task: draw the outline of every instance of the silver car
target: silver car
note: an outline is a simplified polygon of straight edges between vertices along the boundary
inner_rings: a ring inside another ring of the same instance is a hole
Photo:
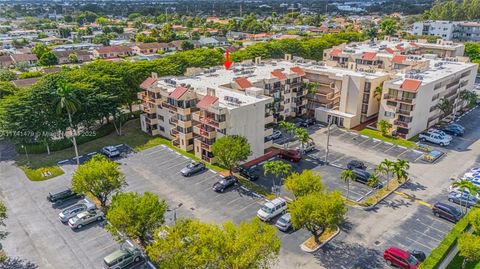
[[[290,229],[292,228],[291,217],[290,213],[287,213],[278,219],[275,225],[280,231],[286,232]]]
[[[69,219],[68,224],[72,229],[79,229],[86,225],[96,221],[100,221],[104,219],[104,214],[101,210],[95,209],[97,210],[90,210],[82,212],[76,215],[76,216]]]
[[[84,211],[89,210],[96,209],[96,205],[93,203],[85,199],[81,203],[77,204],[74,205],[65,209],[59,213],[59,218],[62,223],[66,223],[69,219],[75,216]]]
[[[112,146],[106,146],[101,149],[101,152],[110,158],[113,158],[119,156],[120,154],[119,150],[116,147]]]

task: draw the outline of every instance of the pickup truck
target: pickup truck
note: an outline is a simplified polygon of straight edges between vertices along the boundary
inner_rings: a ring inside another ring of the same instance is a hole
[[[427,141],[432,143],[437,144],[443,147],[449,145],[452,139],[448,137],[440,135],[441,134],[428,132],[426,133],[422,133],[419,135],[420,141]]]

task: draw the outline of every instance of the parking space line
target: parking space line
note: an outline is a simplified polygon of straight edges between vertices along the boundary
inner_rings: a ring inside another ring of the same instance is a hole
[[[170,166],[169,169],[170,169],[180,166],[185,165],[185,164],[190,162],[186,161],[188,162],[182,161],[181,162],[175,165]]]
[[[337,160],[335,160],[330,163],[335,163],[340,160],[346,157],[347,156],[340,156],[342,157],[335,159]]]
[[[229,205],[233,203],[238,200],[242,199],[242,197],[238,197],[228,202],[226,205]]]
[[[395,157],[397,157],[397,158],[403,155],[408,152],[410,151],[407,149],[401,153]]]
[[[441,236],[445,236],[448,232],[443,231],[430,225],[428,225],[424,223],[418,219],[417,219],[419,224],[423,225],[424,226],[428,228],[426,229],[431,229],[436,231],[440,233],[441,234],[443,235]],[[433,221],[437,220],[438,219],[428,218]],[[446,222],[440,221],[439,222],[443,224]],[[438,220],[440,220],[439,218]]]
[[[407,239],[414,242],[415,243],[420,245],[430,250],[433,248],[431,247],[419,242],[418,241],[407,236],[406,237]],[[438,241],[436,240],[436,242],[440,242]],[[411,243],[410,246],[412,245]]]
[[[147,153],[141,154],[144,156],[146,156],[153,155],[153,154],[161,152],[165,150],[165,148],[159,148],[161,149],[157,149],[153,151]]]
[[[417,162],[419,159],[423,157],[423,154],[421,155],[414,160],[414,162]]]
[[[253,205],[263,205],[263,204],[257,201],[253,202],[249,204],[238,210],[236,210],[237,213],[241,212],[245,210]]]
[[[371,139],[367,137],[367,139],[357,145],[362,145],[362,144],[367,142],[371,140]],[[364,137],[363,134],[362,137]]]
[[[377,144],[370,148],[373,149],[374,149],[380,145],[384,144],[381,142]],[[381,140],[374,139],[374,138],[372,139],[376,142],[379,142]]]
[[[397,146],[393,145],[390,143],[385,142],[385,144],[390,145],[391,145],[393,146],[384,151],[385,152],[387,152],[392,149],[396,147]]]
[[[213,179],[217,176],[215,174],[214,176],[208,177],[202,180],[195,183],[195,185],[198,185],[208,180]]]

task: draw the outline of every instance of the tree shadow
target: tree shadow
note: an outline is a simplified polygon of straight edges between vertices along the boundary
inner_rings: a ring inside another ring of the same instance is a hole
[[[4,263],[0,264],[0,269],[37,269],[38,267],[37,265],[31,262],[24,259],[21,259],[17,257],[9,257]]]
[[[368,248],[362,245],[356,243],[336,242],[330,242],[324,246],[313,255],[319,262],[322,265],[326,268],[356,268],[367,269],[384,268],[385,266],[383,259],[381,259],[382,255],[378,250]]]
[[[426,186],[423,185],[418,182],[414,182],[410,181],[406,183],[400,188],[403,189],[409,190],[411,191],[426,190]]]
[[[402,207],[408,207],[412,205],[412,203],[410,202],[408,202],[403,199],[394,199],[390,201],[385,201],[385,200],[381,202],[381,204],[386,206],[387,207],[394,209],[394,210],[399,208]],[[414,197],[412,201],[412,202],[415,201]]]

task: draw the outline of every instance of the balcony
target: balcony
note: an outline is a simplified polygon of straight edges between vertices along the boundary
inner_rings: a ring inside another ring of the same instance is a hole
[[[384,94],[383,98],[386,100],[395,101],[409,104],[413,104],[415,103],[415,99],[410,98],[406,98],[395,96],[390,95],[388,94]]]
[[[178,147],[180,147],[180,140],[179,139],[176,139],[172,140],[172,142],[173,146]]]
[[[201,125],[195,125],[193,128],[193,133],[201,136],[208,139],[212,139],[216,137],[216,131],[214,130],[212,131],[208,131],[202,128]]]
[[[176,107],[177,111],[176,109],[177,113],[178,113],[182,115],[190,115],[191,113],[191,108],[186,108]]]
[[[166,102],[162,102],[162,106],[166,108],[171,111],[176,112],[177,112],[177,107],[173,106],[174,105],[169,104]]]
[[[211,152],[211,145],[207,144],[203,142],[201,142],[201,148],[209,152]]]
[[[299,107],[297,106],[302,106],[307,105],[308,101],[307,99],[304,99],[300,101],[296,101],[296,106]]]
[[[398,114],[404,115],[406,116],[410,116],[411,114],[411,110],[397,109],[396,112]]]
[[[202,155],[202,160],[207,162],[209,163],[213,163],[215,161],[214,157],[209,157],[205,155]]]
[[[146,124],[150,125],[154,125],[159,123],[159,120],[157,118],[153,118],[145,117],[145,120]]]
[[[156,128],[154,129],[147,129],[147,130],[146,132],[151,135],[153,136],[158,135],[160,135],[160,130]]]
[[[178,119],[174,116],[169,119],[169,123],[172,125],[177,125],[178,121]]]
[[[408,128],[406,129],[410,128],[409,125],[410,122],[408,122],[400,120],[395,120],[394,123],[394,125],[396,125],[403,128]]]
[[[227,125],[226,126],[226,121],[224,121],[220,122],[210,117],[205,116],[201,116],[200,113],[193,113],[192,115],[192,119],[195,121],[208,125],[216,129],[225,129]]]
[[[192,121],[190,120],[185,121],[179,120],[177,120],[177,126],[179,126],[183,128],[187,128],[192,127]]]
[[[156,113],[157,110],[155,106],[152,106],[146,103],[142,103],[140,106],[140,109],[144,112],[150,114]]]
[[[179,131],[176,129],[171,129],[170,131],[170,135],[173,137],[177,137],[179,135]]]

